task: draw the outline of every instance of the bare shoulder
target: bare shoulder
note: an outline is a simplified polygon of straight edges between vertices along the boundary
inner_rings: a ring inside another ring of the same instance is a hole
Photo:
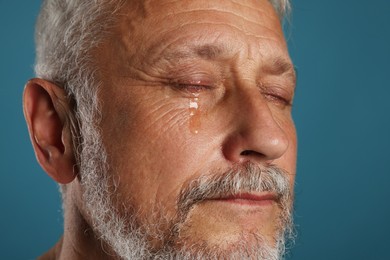
[[[54,246],[52,249],[51,249],[47,252],[41,256],[36,259],[40,260],[54,260],[56,259],[55,248]]]
[[[61,239],[57,242],[55,246],[54,246],[48,251],[36,259],[41,260],[52,260],[59,259],[59,254],[61,251],[63,239],[63,237],[61,237]]]

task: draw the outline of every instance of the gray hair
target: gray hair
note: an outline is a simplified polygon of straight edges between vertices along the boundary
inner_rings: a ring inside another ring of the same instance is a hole
[[[68,122],[71,128],[75,153],[78,167],[80,164],[80,155],[87,144],[83,137],[86,133],[95,132],[94,126],[100,116],[97,98],[97,91],[100,84],[96,75],[96,68],[92,51],[101,43],[110,36],[110,30],[116,23],[119,17],[117,14],[124,0],[44,0],[41,9],[37,22],[35,35],[36,47],[36,57],[35,72],[38,77],[51,81],[64,89],[68,96],[72,109],[68,116]]]
[[[110,35],[110,28],[115,25],[116,19],[119,17],[116,14],[125,1],[121,0],[44,0],[36,26],[36,60],[35,71],[37,76],[54,82],[65,88],[70,94],[78,98],[78,94],[85,83],[85,79],[91,77],[93,73],[90,69],[89,65],[93,60],[91,56],[91,50],[98,46],[102,41]],[[282,20],[290,10],[290,4],[289,0],[269,0]]]
[[[283,18],[284,18],[290,14],[291,8],[290,0],[269,0],[275,9],[278,14],[280,19],[283,20]]]
[[[94,125],[98,113],[98,105],[96,92],[99,85],[96,75],[96,66],[94,66],[93,50],[101,43],[110,36],[110,29],[116,24],[119,17],[118,12],[126,0],[44,0],[36,26],[36,61],[35,70],[37,77],[51,81],[64,88],[73,104],[73,114],[69,115],[75,144],[75,150],[78,155],[83,146],[80,138],[91,130],[88,126]],[[289,0],[269,0],[274,7],[281,20],[289,13],[290,7]]]

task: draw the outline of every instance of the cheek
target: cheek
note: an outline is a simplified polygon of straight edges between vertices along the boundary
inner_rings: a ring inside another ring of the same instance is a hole
[[[290,114],[280,114],[275,116],[276,120],[280,127],[284,132],[288,140],[288,147],[286,151],[283,156],[273,162],[280,167],[285,170],[290,174],[289,177],[292,185],[293,185],[295,177],[296,172],[297,142],[296,129],[292,118]]]
[[[148,95],[148,98],[127,97],[123,95],[116,98],[117,102],[103,107],[102,111],[107,111],[103,117],[102,126],[104,144],[109,155],[108,162],[110,166],[110,174],[117,180],[118,186],[117,193],[118,201],[131,201],[131,206],[135,206],[138,210],[147,212],[157,205],[162,204],[168,211],[173,212],[177,195],[183,183],[193,176],[199,169],[198,161],[201,161],[202,151],[201,145],[191,131],[191,118],[195,116],[186,102],[177,102],[163,98],[159,98]],[[199,149],[193,150],[194,145]]]
[[[291,128],[290,128],[288,133],[289,139],[290,140],[288,149],[283,157],[283,162],[280,163],[282,168],[286,170],[289,174],[290,183],[292,188],[294,187],[296,172],[297,149],[297,140],[295,128],[293,124],[292,124]]]

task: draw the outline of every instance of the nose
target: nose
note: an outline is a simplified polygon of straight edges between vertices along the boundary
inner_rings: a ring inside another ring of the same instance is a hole
[[[231,98],[231,108],[234,112],[230,113],[231,125],[230,131],[223,145],[223,152],[226,159],[235,163],[240,163],[250,161],[255,163],[264,162],[270,162],[281,157],[286,151],[289,145],[289,141],[285,131],[277,119],[274,110],[279,108],[271,108],[269,103],[257,89],[245,92],[237,91]]]

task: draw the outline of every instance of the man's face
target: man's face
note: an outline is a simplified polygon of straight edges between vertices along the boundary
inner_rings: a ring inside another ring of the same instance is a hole
[[[102,55],[97,59],[103,81],[98,95],[103,116],[99,126],[103,144],[108,156],[108,175],[112,184],[111,202],[122,217],[133,215],[138,225],[148,229],[150,246],[158,251],[164,241],[157,239],[157,234],[172,240],[173,247],[196,246],[227,249],[244,239],[251,241],[260,236],[264,243],[274,244],[276,235],[281,229],[281,216],[286,209],[281,209],[279,194],[273,191],[249,189],[216,193],[190,204],[185,210],[181,210],[180,200],[183,194],[199,183],[199,178],[221,178],[228,173],[244,176],[252,172],[244,169],[257,167],[263,169],[271,166],[283,170],[288,185],[292,190],[295,173],[296,147],[296,134],[291,115],[291,107],[295,84],[295,77],[278,17],[269,2],[265,0],[241,1],[202,1],[168,1],[158,0],[132,4],[123,8],[121,21],[111,39],[102,48]],[[287,197],[287,209],[291,208],[291,197]],[[177,234],[172,239],[173,229]],[[218,185],[212,188],[218,191]]]

